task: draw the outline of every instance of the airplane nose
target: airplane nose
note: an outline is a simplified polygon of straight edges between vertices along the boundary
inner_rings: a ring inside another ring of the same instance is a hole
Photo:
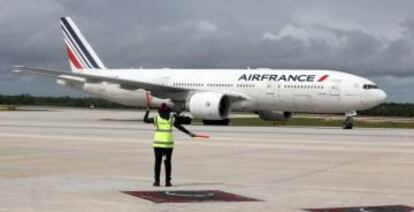
[[[365,108],[366,109],[374,107],[383,103],[384,103],[387,97],[387,95],[383,90],[379,89],[373,89],[369,90],[366,90],[361,97],[362,97],[361,101]]]
[[[379,90],[378,94],[377,98],[378,96],[378,101],[381,103],[385,102],[386,98],[387,98],[387,94],[382,90]]]

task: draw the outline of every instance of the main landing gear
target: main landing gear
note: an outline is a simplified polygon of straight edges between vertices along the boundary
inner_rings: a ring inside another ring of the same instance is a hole
[[[179,120],[180,123],[184,125],[191,125],[192,121],[192,118],[188,116],[184,115],[180,115],[180,113],[178,113],[175,115],[175,119],[178,120]]]
[[[224,119],[222,120],[202,120],[203,124],[206,125],[214,125],[225,126],[229,125],[230,121],[230,119]]]
[[[354,111],[355,112],[347,113],[345,115],[345,119],[342,124],[342,128],[345,129],[353,129],[354,124],[353,117],[357,115],[358,114]]]

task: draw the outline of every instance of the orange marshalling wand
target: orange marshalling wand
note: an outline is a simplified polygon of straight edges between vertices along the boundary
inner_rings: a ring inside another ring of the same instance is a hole
[[[210,138],[210,136],[206,134],[196,134],[195,137],[203,138],[207,138],[206,139]]]

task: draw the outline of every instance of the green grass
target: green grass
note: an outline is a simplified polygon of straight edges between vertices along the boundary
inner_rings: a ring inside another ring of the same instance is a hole
[[[11,105],[0,105],[0,111],[14,111],[15,109],[15,107]]]
[[[286,122],[287,123],[265,121],[258,118],[232,118],[230,124],[232,126],[278,126],[282,125],[289,126],[308,126],[331,127],[342,127],[342,120],[334,120],[318,118],[294,118]],[[398,122],[387,121],[381,122],[354,121],[354,126],[358,128],[399,128],[414,129],[414,123]],[[201,124],[201,121],[195,119],[194,124]]]

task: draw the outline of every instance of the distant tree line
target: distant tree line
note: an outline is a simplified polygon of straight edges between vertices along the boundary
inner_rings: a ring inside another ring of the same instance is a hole
[[[87,107],[110,108],[134,108],[114,103],[106,100],[95,98],[90,97],[76,98],[67,96],[63,97],[37,97],[29,95],[22,95],[12,96],[0,95],[0,105],[13,105],[48,106],[76,107]],[[408,103],[385,103],[378,106],[368,110],[358,112],[359,115],[382,116],[409,116],[414,117],[414,104]]]
[[[111,102],[101,99],[89,97],[77,98],[67,96],[63,97],[37,97],[29,95],[24,95],[10,96],[0,95],[0,105],[13,105],[20,106],[18,105],[35,106],[50,106],[73,107],[88,107],[111,108],[133,108],[130,107]]]
[[[380,116],[397,116],[414,117],[414,104],[410,103],[384,103],[380,105],[365,111],[360,111],[357,113],[361,115]]]

